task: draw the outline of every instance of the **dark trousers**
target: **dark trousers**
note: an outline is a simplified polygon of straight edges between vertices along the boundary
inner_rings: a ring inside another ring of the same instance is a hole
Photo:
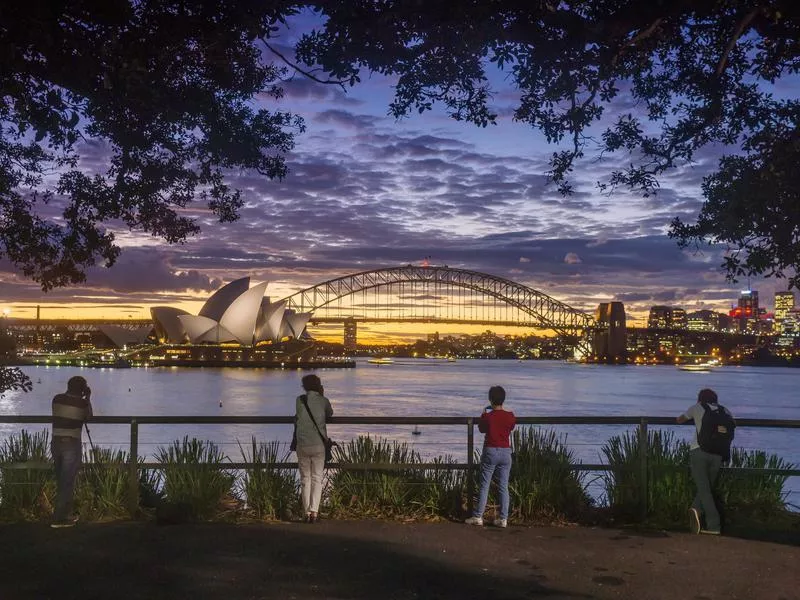
[[[698,448],[690,451],[690,467],[692,477],[697,488],[697,492],[692,506],[700,513],[701,517],[705,517],[705,528],[714,531],[720,531],[720,515],[716,506],[713,491],[714,486],[723,460],[720,456],[708,453]]]
[[[55,468],[57,488],[57,495],[54,513],[54,520],[61,521],[68,519],[73,513],[73,498],[76,478],[81,465],[81,458],[82,449],[80,439],[64,437],[54,437],[52,443],[52,452]]]

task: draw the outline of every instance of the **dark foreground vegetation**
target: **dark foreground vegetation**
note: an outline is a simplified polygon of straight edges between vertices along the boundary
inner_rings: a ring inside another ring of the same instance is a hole
[[[239,443],[238,456],[228,456],[212,442],[185,437],[155,451],[155,459],[163,467],[138,470],[139,504],[131,514],[128,457],[125,451],[97,448],[87,451],[76,489],[76,509],[83,521],[101,521],[169,515],[170,521],[201,521],[292,520],[299,516],[297,470],[279,464],[290,460],[279,441]],[[648,435],[647,512],[642,512],[642,476],[638,439],[635,431],[612,437],[601,447],[610,469],[600,474],[574,470],[579,463],[563,437],[546,428],[523,427],[514,432],[512,441],[515,459],[511,475],[512,523],[569,523],[635,525],[663,529],[683,529],[694,490],[688,469],[688,444],[667,431],[651,430]],[[447,467],[457,463],[450,455],[424,461],[418,452],[404,443],[363,436],[335,448],[334,461],[339,464],[392,465],[397,469],[328,469],[323,512],[328,518],[378,518],[404,521],[462,519],[468,506],[467,471]],[[0,448],[0,519],[7,521],[49,520],[55,495],[55,480],[49,463],[49,433],[23,431],[8,438]],[[728,531],[772,530],[777,531],[800,530],[799,515],[786,511],[785,475],[724,471],[717,486]],[[776,455],[734,448],[731,467],[789,469],[793,466]],[[589,483],[604,490],[599,504],[586,490]],[[252,468],[225,467],[236,462],[254,463]],[[436,468],[413,467],[432,463]]]

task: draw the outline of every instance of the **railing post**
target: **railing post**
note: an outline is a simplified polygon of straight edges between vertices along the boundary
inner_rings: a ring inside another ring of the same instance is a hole
[[[638,441],[639,445],[640,471],[640,516],[642,521],[646,520],[648,515],[648,492],[649,488],[648,475],[648,422],[646,418],[641,418],[639,426],[639,437]]]
[[[467,454],[467,482],[468,508],[469,515],[472,515],[474,508],[474,422],[472,417],[469,417],[467,423]]]
[[[136,419],[132,419],[130,423],[130,441],[128,471],[128,503],[129,511],[132,517],[138,512],[139,498],[138,456],[138,423]]]

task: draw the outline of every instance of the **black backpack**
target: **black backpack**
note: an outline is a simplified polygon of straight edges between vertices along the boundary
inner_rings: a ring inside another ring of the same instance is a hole
[[[717,410],[712,410],[707,404],[702,404],[705,411],[702,420],[700,429],[697,435],[697,439],[700,449],[708,453],[721,456],[725,462],[730,459],[730,449],[736,425],[733,417],[719,404]]]

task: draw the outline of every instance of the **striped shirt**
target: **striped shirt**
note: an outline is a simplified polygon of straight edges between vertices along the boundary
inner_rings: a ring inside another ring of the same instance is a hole
[[[52,404],[53,428],[52,433],[53,437],[68,437],[81,440],[81,430],[85,421],[92,416],[92,409],[90,401],[85,397],[68,393],[56,395],[53,399]]]

